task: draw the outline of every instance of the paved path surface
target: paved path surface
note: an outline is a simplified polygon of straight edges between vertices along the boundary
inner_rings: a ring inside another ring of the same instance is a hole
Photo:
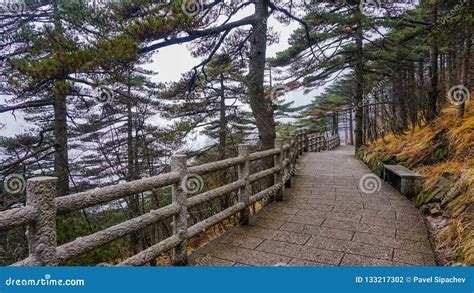
[[[426,227],[417,209],[406,198],[385,182],[381,184],[380,190],[373,193],[361,192],[360,179],[367,174],[372,174],[366,166],[354,158],[354,148],[342,145],[337,150],[319,153],[307,153],[299,162],[299,172],[294,178],[294,187],[287,191],[284,202],[277,202],[270,205],[251,219],[250,225],[235,228],[191,255],[191,264],[205,266],[283,266],[380,266],[413,265],[420,266],[435,265],[432,249],[428,240]]]

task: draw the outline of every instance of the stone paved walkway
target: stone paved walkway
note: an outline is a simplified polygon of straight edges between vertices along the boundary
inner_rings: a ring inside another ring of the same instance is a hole
[[[319,153],[307,153],[299,161],[299,172],[294,178],[294,186],[286,192],[284,202],[276,202],[268,206],[250,220],[251,225],[235,228],[191,255],[191,264],[205,266],[345,266],[384,266],[411,265],[422,266],[435,265],[432,249],[428,240],[426,227],[417,208],[391,186],[383,182],[379,191],[372,193],[362,193],[358,182],[365,174],[371,174],[367,167],[354,158],[354,148],[347,146],[341,146],[337,150]]]

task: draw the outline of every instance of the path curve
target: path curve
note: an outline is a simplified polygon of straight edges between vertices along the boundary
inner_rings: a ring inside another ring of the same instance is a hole
[[[406,198],[384,181],[373,193],[362,192],[360,182],[362,177],[373,181],[375,175],[362,163],[354,157],[354,147],[342,146],[335,150],[318,153],[307,153],[299,160],[298,173],[294,178],[294,187],[286,191],[284,202],[272,203],[250,220],[250,225],[235,228],[197,251],[191,257],[191,264],[203,266],[394,266],[400,265],[433,266],[435,262],[426,227],[418,209]]]

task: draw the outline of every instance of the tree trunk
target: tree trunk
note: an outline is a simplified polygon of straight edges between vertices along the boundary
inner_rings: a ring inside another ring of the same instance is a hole
[[[54,122],[55,126],[54,131],[55,140],[54,167],[54,176],[58,178],[57,185],[57,196],[63,196],[69,194],[69,175],[68,152],[68,144],[67,140],[68,136],[67,127],[67,113],[66,100],[67,94],[63,93],[56,93],[54,99]],[[64,81],[60,81],[61,85]],[[62,91],[59,88],[58,91]]]
[[[220,97],[220,101],[219,132],[219,147],[218,145],[219,159],[222,160],[226,160],[226,147],[227,129],[226,106],[225,101],[226,99],[225,94],[224,75],[221,73],[219,77],[220,87],[220,91],[219,95]],[[230,206],[230,194],[227,194],[221,198],[221,205],[224,210]],[[220,173],[222,183],[227,184],[228,182],[228,173],[226,169],[223,169]]]
[[[250,40],[250,44],[248,85],[251,110],[256,121],[262,148],[264,150],[273,148],[276,135],[272,104],[270,99],[266,99],[264,95],[264,76],[266,56],[267,28],[267,24],[269,0],[255,1],[255,14],[256,22],[253,27],[253,32]]]
[[[448,88],[452,87],[453,86],[453,82],[455,75],[454,70],[455,70],[454,66],[455,62],[455,59],[453,59],[454,54],[453,53],[451,49],[447,57],[447,65],[448,69],[447,80],[447,84]]]
[[[411,93],[416,93],[416,84],[415,79],[416,81],[415,72],[415,65],[414,61],[409,63],[408,78],[408,99],[407,104],[408,102],[408,108],[410,116],[410,120],[412,128],[412,130],[414,130],[416,126],[418,117],[418,108],[416,102],[416,97]]]
[[[128,172],[127,177],[127,181],[132,181],[134,176],[134,157],[133,136],[133,123],[132,104],[130,100],[129,100],[127,104],[127,168]]]
[[[431,66],[430,75],[431,85],[427,107],[427,120],[430,121],[434,120],[438,114],[437,106],[439,90],[438,80],[439,76],[438,67],[438,60],[439,50],[436,38],[434,37],[431,44],[430,49],[430,62]],[[438,15],[438,11],[437,2],[433,3],[432,24],[436,27]]]
[[[439,65],[438,69],[439,75],[438,73],[439,79],[439,86],[438,84],[439,89],[439,93],[444,97],[445,93],[447,93],[447,83],[449,72],[450,71],[446,70],[447,66],[447,61],[446,54],[440,54],[439,57]],[[438,101],[438,107],[442,109],[445,105],[445,99],[441,98]]]
[[[354,135],[353,131],[354,133],[353,126],[353,117],[352,108],[349,113],[350,118],[349,116],[350,123],[349,121],[350,135],[349,133],[350,139],[350,145],[354,145]]]
[[[126,181],[132,181],[137,179],[137,170],[135,170],[135,152],[136,144],[134,144],[133,131],[133,122],[132,101],[128,97],[127,107],[127,172],[127,176]],[[135,255],[142,250],[142,232],[138,231],[130,234],[130,249]],[[140,215],[139,199],[139,195],[136,194],[129,197],[128,201],[128,205],[130,216],[130,218],[134,218]],[[128,89],[128,95],[129,97],[131,93],[131,89],[129,84]]]
[[[224,78],[223,74],[220,74],[220,118],[219,123],[220,121],[219,130],[219,152],[220,160],[225,160],[226,156],[225,150],[226,148],[226,134],[227,130],[226,109],[225,99]]]
[[[381,105],[380,119],[381,121],[381,127],[380,134],[383,141],[384,141],[385,135],[385,121],[386,123],[385,116],[386,106],[383,102]],[[382,97],[383,101],[386,98]]]
[[[418,94],[417,98],[418,108],[421,109],[426,110],[426,107],[423,105],[421,101],[425,101],[424,81],[424,62],[421,58],[418,62],[418,88],[417,92]],[[418,120],[418,124],[420,127],[422,120],[423,119],[419,118]],[[424,115],[420,116],[423,117],[423,116]]]
[[[57,196],[61,196],[69,194],[69,175],[68,152],[68,145],[67,138],[68,140],[67,123],[67,104],[66,102],[68,85],[65,79],[66,78],[59,79],[55,82],[53,91],[54,99],[54,130],[55,142],[54,147],[55,151],[54,156],[54,176],[58,178],[57,185]],[[59,34],[63,34],[60,18],[60,11],[58,8],[58,1],[56,0],[53,4],[54,30]],[[62,47],[56,47],[55,50],[62,50]]]
[[[360,148],[363,144],[363,104],[363,69],[364,65],[363,56],[363,24],[362,22],[363,16],[361,12],[357,10],[357,14],[359,19],[357,25],[355,36],[356,42],[355,65],[356,88],[355,91],[355,102],[356,106],[355,111],[355,146],[356,150]]]
[[[377,104],[374,104],[374,109],[373,114],[374,112],[373,121],[373,139],[376,140],[377,140],[378,136],[377,126],[378,118],[378,112]]]
[[[395,92],[396,96],[397,104],[397,115],[399,122],[399,128],[398,130],[402,131],[402,132],[407,129],[407,122],[406,99],[406,81],[404,73],[405,73],[404,70],[399,70],[401,71],[397,74],[398,76],[396,80]]]
[[[467,25],[466,23],[466,35],[464,47],[464,51],[462,67],[462,75],[461,82],[469,91],[470,89],[470,57],[472,46],[472,39],[471,28],[468,23]],[[462,103],[457,106],[457,118],[459,119],[463,119],[465,110],[465,102],[467,101],[463,101]]]

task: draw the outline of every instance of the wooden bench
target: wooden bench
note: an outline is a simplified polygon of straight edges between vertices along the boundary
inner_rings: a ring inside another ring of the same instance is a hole
[[[420,192],[420,184],[424,177],[421,175],[403,166],[399,165],[384,165],[384,169],[383,176],[384,180],[391,182],[402,194],[408,197],[412,197],[416,195]]]

